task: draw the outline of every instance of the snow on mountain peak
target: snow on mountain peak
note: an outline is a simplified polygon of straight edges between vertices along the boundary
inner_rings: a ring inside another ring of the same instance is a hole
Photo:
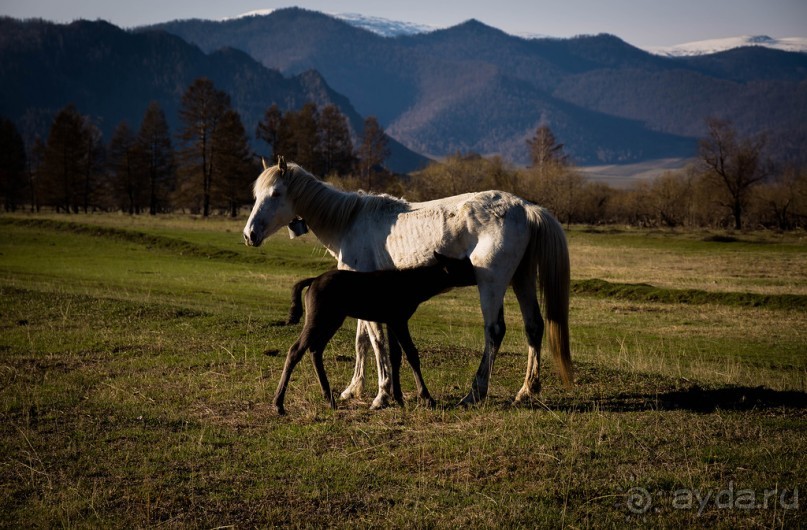
[[[393,37],[411,35],[430,32],[437,28],[431,26],[408,22],[391,20],[380,17],[369,16],[355,13],[340,13],[331,15],[352,25],[372,32],[385,37]]]
[[[650,47],[645,49],[654,54],[672,57],[681,57],[711,54],[729,50],[734,48],[746,46],[759,46],[793,52],[807,52],[807,38],[796,37],[790,38],[775,38],[765,35],[746,35],[742,36],[698,41],[667,47]]]
[[[233,17],[226,17],[221,19],[221,21],[226,21],[235,20],[243,18],[261,16],[266,16],[271,14],[276,10],[272,9],[259,9],[237,15]]]

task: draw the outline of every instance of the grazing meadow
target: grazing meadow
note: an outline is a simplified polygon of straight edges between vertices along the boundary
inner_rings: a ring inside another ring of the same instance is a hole
[[[455,406],[470,388],[484,342],[476,289],[459,288],[424,303],[409,323],[437,409],[419,406],[407,365],[401,375],[407,406],[369,411],[376,388],[375,359],[367,359],[364,399],[341,402],[335,412],[323,401],[310,360],[297,367],[286,395],[287,416],[279,417],[270,405],[286,354],[302,326],[283,326],[294,282],[333,268],[334,261],[310,234],[290,241],[284,230],[255,250],[240,242],[244,219],[46,214],[0,216],[0,527],[445,527],[798,527],[807,524],[807,241],[805,233],[656,231],[611,227],[573,227],[567,231],[572,269],[571,330],[575,385],[563,387],[547,354],[542,357],[542,397],[530,404],[511,405],[526,368],[526,340],[514,296],[505,298],[507,333],[492,374],[488,400],[468,410]],[[325,366],[335,391],[347,386],[353,372],[355,321],[348,320],[326,349]]]

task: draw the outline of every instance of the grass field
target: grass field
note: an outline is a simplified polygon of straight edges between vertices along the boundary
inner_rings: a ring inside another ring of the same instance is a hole
[[[424,375],[440,407],[431,411],[417,406],[410,374],[402,375],[407,407],[369,411],[376,385],[374,360],[368,360],[365,398],[328,410],[307,360],[295,372],[286,399],[288,417],[277,417],[270,404],[286,352],[301,328],[278,325],[287,313],[290,286],[298,279],[329,269],[334,263],[310,235],[290,242],[283,232],[255,250],[241,245],[242,220],[142,216],[0,216],[0,527],[23,527],[407,527],[797,527],[807,525],[807,237],[803,234],[731,234],[573,228],[569,233],[573,286],[571,330],[577,384],[571,389],[562,387],[549,359],[543,358],[543,398],[529,406],[511,406],[526,369],[524,329],[512,294],[505,300],[508,332],[497,361],[487,402],[468,410],[453,407],[469,389],[482,346],[481,318],[474,288],[458,289],[424,304],[410,324],[421,353]],[[347,322],[326,351],[326,368],[334,388],[346,386],[352,373],[355,322]]]

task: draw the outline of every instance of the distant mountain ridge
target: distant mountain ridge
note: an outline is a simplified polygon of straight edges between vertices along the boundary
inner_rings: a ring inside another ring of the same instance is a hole
[[[804,160],[807,141],[807,55],[759,47],[743,47],[716,54],[687,57],[664,57],[640,50],[611,35],[586,36],[569,39],[527,39],[515,37],[473,19],[448,29],[387,38],[318,12],[289,7],[265,15],[226,21],[177,21],[156,26],[210,51],[229,46],[243,50],[265,65],[291,76],[315,68],[336,91],[347,96],[361,115],[377,115],[390,135],[412,150],[438,157],[458,151],[500,155],[520,163],[527,163],[526,141],[540,124],[547,123],[578,164],[630,163],[651,158],[694,157],[698,138],[703,135],[705,118],[715,115],[733,119],[741,134],[766,132],[778,158]]]
[[[125,120],[133,128],[137,128],[150,101],[159,101],[173,132],[178,132],[181,96],[194,79],[205,76],[230,95],[233,106],[240,114],[248,133],[252,136],[267,107],[276,102],[283,110],[296,109],[311,101],[321,106],[335,103],[346,116],[354,131],[361,131],[363,119],[346,98],[333,90],[316,71],[307,70],[288,76],[260,64],[244,52],[231,47],[224,47],[207,54],[179,37],[160,31],[125,31],[104,21],[79,21],[64,25],[37,20],[23,21],[0,17],[0,114],[9,117],[22,129],[45,136],[58,109],[72,102],[102,130],[107,140],[119,122]],[[388,164],[397,171],[406,172],[423,166],[427,160],[393,141],[390,146],[392,154]],[[267,154],[268,146],[252,140],[259,153]]]

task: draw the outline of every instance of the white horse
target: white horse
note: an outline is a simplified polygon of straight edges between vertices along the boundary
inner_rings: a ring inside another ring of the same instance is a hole
[[[528,344],[528,359],[525,380],[515,399],[521,401],[537,395],[540,390],[540,350],[544,327],[536,291],[537,278],[547,319],[549,344],[563,380],[569,385],[572,379],[568,324],[570,271],[567,243],[562,227],[546,210],[511,194],[499,191],[471,193],[420,203],[412,203],[386,196],[341,191],[317,179],[299,166],[280,160],[278,165],[265,168],[254,184],[255,203],[243,233],[246,245],[259,246],[270,234],[302,217],[319,240],[337,260],[339,269],[363,271],[416,267],[433,263],[435,252],[457,259],[470,257],[476,275],[485,329],[485,349],[470,391],[461,401],[462,405],[474,404],[486,398],[489,379],[497,352],[505,334],[503,300],[508,285],[512,286],[522,313]],[[376,351],[379,390],[372,408],[386,407],[392,400],[391,364],[380,325],[359,320],[356,341],[356,362],[353,379],[340,398],[359,397],[363,389],[365,355],[369,344]]]

